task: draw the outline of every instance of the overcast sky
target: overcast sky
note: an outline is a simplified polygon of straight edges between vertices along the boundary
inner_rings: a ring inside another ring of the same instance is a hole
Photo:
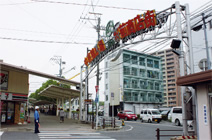
[[[62,56],[62,60],[66,62],[64,72],[69,70],[74,67],[77,68],[63,75],[67,78],[70,78],[80,72],[80,66],[83,65],[84,58],[86,55],[87,47],[91,49],[95,45],[97,38],[97,33],[94,27],[98,22],[95,20],[86,20],[85,18],[95,19],[94,15],[88,13],[101,13],[101,25],[105,26],[109,20],[113,20],[115,23],[119,21],[124,22],[135,17],[137,14],[141,14],[146,10],[150,10],[154,9],[158,11],[164,10],[174,4],[175,0],[45,0],[0,0],[0,7],[0,59],[3,59],[7,63],[26,67],[35,70],[54,75],[59,73],[59,65],[49,59],[55,56]],[[202,5],[210,1],[208,0],[180,0],[181,5],[188,3],[191,12],[195,10]],[[34,76],[30,76],[30,92],[34,92],[46,79],[39,78]],[[96,76],[91,79],[89,87],[90,92],[95,93]],[[72,80],[76,81],[80,81],[80,76],[79,76]],[[100,80],[101,87],[103,87],[104,80]],[[100,88],[100,94],[104,92],[103,88]],[[68,42],[69,44],[63,43]]]

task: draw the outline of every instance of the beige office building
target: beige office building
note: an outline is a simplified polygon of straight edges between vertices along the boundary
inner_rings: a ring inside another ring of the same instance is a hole
[[[180,88],[176,83],[177,77],[180,76],[179,59],[177,55],[172,52],[172,49],[166,49],[168,50],[159,51],[154,53],[153,55],[160,56],[162,59],[162,65],[163,75],[164,93],[164,102],[163,106],[166,107],[182,106],[181,105],[181,95]]]

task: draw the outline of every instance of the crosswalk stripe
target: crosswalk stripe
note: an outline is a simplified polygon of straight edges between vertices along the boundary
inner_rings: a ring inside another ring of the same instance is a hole
[[[1,135],[5,132],[0,132],[0,137]]]
[[[41,131],[41,133],[38,133],[39,139],[42,140],[71,140],[69,139],[74,140],[85,140],[83,139],[89,140],[93,140],[97,139],[102,140],[116,140],[114,139],[109,138],[111,137],[105,136],[101,136],[101,134],[99,133],[86,132],[68,131]]]

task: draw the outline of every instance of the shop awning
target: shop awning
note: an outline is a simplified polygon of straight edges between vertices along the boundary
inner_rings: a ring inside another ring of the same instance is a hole
[[[48,87],[39,93],[39,95],[47,97],[56,99],[59,98],[59,99],[64,98],[76,98],[80,96],[80,90],[71,89],[59,87],[57,86],[52,85]]]
[[[194,86],[198,84],[205,83],[211,83],[212,85],[212,70],[207,70],[205,71],[204,71],[188,75],[180,77],[177,78],[177,85],[180,86]]]

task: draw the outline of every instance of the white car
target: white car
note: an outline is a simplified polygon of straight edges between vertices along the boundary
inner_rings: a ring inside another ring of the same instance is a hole
[[[160,123],[160,122],[162,118],[162,117],[158,109],[143,109],[141,112],[140,116],[141,122],[145,121],[150,123],[154,121],[158,123]]]

